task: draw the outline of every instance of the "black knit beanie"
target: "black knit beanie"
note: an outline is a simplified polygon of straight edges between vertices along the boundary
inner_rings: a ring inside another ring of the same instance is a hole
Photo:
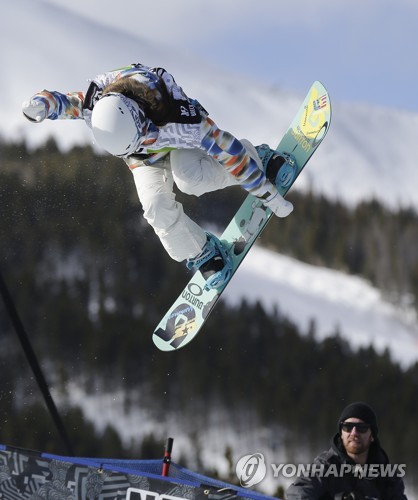
[[[339,419],[338,426],[338,432],[341,433],[341,422],[342,422],[349,418],[357,418],[370,425],[373,436],[376,437],[378,433],[378,429],[376,415],[374,411],[370,406],[365,403],[361,402],[356,402],[347,406],[342,412]]]

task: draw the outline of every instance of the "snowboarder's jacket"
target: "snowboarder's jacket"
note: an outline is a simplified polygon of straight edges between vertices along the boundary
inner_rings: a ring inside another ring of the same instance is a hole
[[[367,464],[363,465],[355,464],[345,451],[340,437],[337,433],[333,439],[329,450],[320,454],[311,465],[311,473],[301,476],[287,489],[286,496],[287,500],[376,500],[406,500],[402,477],[405,473],[405,466],[401,464],[397,465],[389,463],[388,457],[381,447],[378,438],[371,444]]]
[[[229,133],[219,129],[199,102],[188,97],[174,79],[172,75],[162,68],[153,68],[140,64],[132,65],[98,75],[92,79],[86,92],[73,92],[65,94],[55,91],[44,90],[32,97],[35,101],[40,99],[46,106],[48,119],[83,119],[91,129],[91,112],[96,102],[102,97],[105,87],[125,77],[132,77],[145,84],[162,102],[162,113],[152,115],[146,101],[139,103],[145,112],[146,120],[135,154],[124,159],[130,168],[135,168],[139,159],[147,158],[148,164],[154,163],[172,149],[185,148],[201,148],[220,162],[245,190],[257,197],[267,200],[277,194],[277,189],[267,178],[239,141]]]

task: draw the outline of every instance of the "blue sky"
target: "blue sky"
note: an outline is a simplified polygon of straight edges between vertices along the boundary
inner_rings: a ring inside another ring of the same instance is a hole
[[[197,57],[191,59],[190,64],[198,67],[199,58],[218,64],[220,68],[228,68],[240,73],[254,72],[254,77],[275,85],[302,92],[316,79],[324,81],[334,99],[342,101],[357,101],[418,111],[418,66],[416,53],[418,46],[418,2],[414,0],[353,0],[346,2],[335,0],[260,0],[248,4],[239,0],[213,0],[206,2],[191,0],[161,0],[144,10],[144,3],[137,0],[119,0],[117,9],[103,7],[103,0],[74,0],[69,4],[67,0],[46,0],[47,2],[71,9],[96,20],[168,45],[171,50],[186,50]],[[159,64],[154,60],[149,64]]]

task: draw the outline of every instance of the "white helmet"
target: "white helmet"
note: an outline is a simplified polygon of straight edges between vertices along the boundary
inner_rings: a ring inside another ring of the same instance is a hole
[[[119,93],[107,93],[94,106],[91,117],[93,135],[98,144],[113,155],[124,157],[134,153],[138,149],[138,145],[146,119],[143,111],[140,107],[137,102]]]

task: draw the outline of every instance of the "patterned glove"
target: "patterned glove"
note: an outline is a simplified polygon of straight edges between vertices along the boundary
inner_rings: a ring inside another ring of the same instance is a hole
[[[293,210],[294,208],[292,203],[286,200],[277,192],[273,197],[264,202],[264,205],[270,209],[275,215],[281,218],[287,217]]]
[[[30,100],[23,102],[22,107],[22,111],[25,117],[30,121],[38,123],[43,121],[47,116],[47,106],[44,100],[42,100],[33,96]]]

